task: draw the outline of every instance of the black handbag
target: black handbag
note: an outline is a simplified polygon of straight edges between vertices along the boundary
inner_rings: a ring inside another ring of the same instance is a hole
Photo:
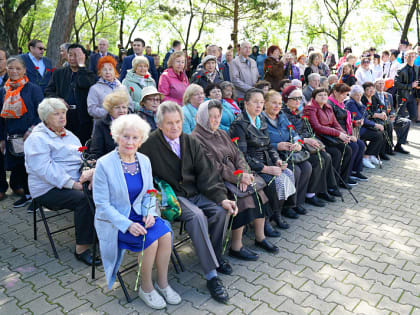
[[[23,157],[24,155],[24,136],[19,134],[15,134],[13,135],[9,135],[7,136],[8,148],[11,155],[17,157]]]
[[[337,137],[335,137],[327,135],[322,135],[321,137],[323,142],[324,142],[326,146],[336,146],[343,143],[343,141]]]
[[[305,150],[306,150],[311,154],[316,154],[317,152],[325,149],[325,145],[318,139],[315,138],[316,141],[318,142],[319,146],[320,147],[316,148],[313,146],[309,144],[305,143],[304,146]]]
[[[244,192],[239,189],[236,185],[226,181],[224,183],[226,187],[231,193],[235,194],[238,198],[249,196],[256,192],[254,190],[258,191],[262,189],[266,186],[266,181],[265,183],[264,179],[259,176],[254,174],[254,183],[250,185],[248,185],[247,190]]]

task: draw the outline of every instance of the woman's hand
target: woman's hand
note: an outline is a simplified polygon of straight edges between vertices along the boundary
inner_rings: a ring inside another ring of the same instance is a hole
[[[350,141],[350,137],[347,135],[343,133],[340,133],[339,137],[337,137],[345,143],[348,143]]]
[[[129,227],[128,229],[129,233],[136,237],[140,235],[144,235],[147,234],[147,230],[140,224],[136,222],[133,222]]]
[[[145,228],[149,228],[153,226],[155,224],[155,220],[154,216],[149,214],[147,217],[143,217],[143,221],[145,224]]]
[[[312,146],[317,149],[320,147],[319,143],[316,139],[310,138],[304,138],[304,143],[307,144],[311,145]]]
[[[1,154],[5,155],[5,148],[6,148],[5,144],[5,140],[1,140],[3,141],[0,141],[0,146]]]
[[[83,189],[83,187],[81,183],[79,182],[75,182],[73,185],[72,189],[80,191],[84,190]]]
[[[378,131],[383,131],[384,129],[384,127],[380,124],[375,124],[375,129],[380,130]]]
[[[292,144],[289,142],[279,142],[277,145],[277,150],[280,151],[291,151]]]
[[[240,190],[244,192],[246,191],[248,186],[253,183],[253,181],[254,179],[252,174],[247,173],[243,173],[241,177],[240,186]]]
[[[89,182],[90,182],[88,188],[90,191],[92,188],[92,183],[93,175],[95,171],[94,167],[93,169],[91,169],[83,171],[79,179],[80,183]]]
[[[238,210],[237,206],[235,202],[227,199],[226,199],[221,202],[221,206],[226,210],[227,210],[230,215],[236,216],[238,212]]]
[[[358,139],[354,136],[350,136],[350,141],[352,142],[356,142],[357,140]]]
[[[302,147],[299,143],[295,143],[291,145],[291,151],[295,151],[296,152],[301,151]]]
[[[282,167],[276,166],[264,166],[262,173],[263,173],[275,176],[280,176],[282,172],[282,170],[283,164]]]

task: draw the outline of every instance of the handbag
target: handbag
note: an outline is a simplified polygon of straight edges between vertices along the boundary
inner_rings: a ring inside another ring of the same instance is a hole
[[[7,136],[8,148],[11,155],[17,157],[23,157],[24,155],[24,136],[19,134],[15,134],[13,135],[9,135]]]
[[[304,162],[310,158],[310,154],[309,152],[305,150],[300,150],[302,151],[293,152],[293,153],[290,159],[291,159],[294,164],[298,164]]]
[[[337,137],[335,137],[327,135],[322,135],[321,137],[323,142],[328,146],[336,146],[342,143],[344,143]]]
[[[227,189],[233,194],[240,198],[252,195],[256,191],[258,191],[262,189],[266,186],[266,181],[265,183],[264,179],[257,175],[254,175],[254,183],[250,185],[248,185],[247,190],[244,192],[239,189],[236,185],[226,181],[224,183]]]
[[[177,218],[181,215],[182,211],[181,207],[171,186],[165,181],[159,179],[155,177],[154,180],[159,187],[161,195],[161,208],[160,206],[161,215],[163,218],[171,222]]]

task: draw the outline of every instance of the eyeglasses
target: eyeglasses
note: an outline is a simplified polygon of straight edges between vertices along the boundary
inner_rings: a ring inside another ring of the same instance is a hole
[[[369,64],[371,62],[368,60],[366,60],[361,63],[365,64]]]
[[[289,97],[288,100],[301,101],[302,99],[302,97]]]
[[[155,102],[155,103],[159,102],[160,104],[161,98],[159,97],[155,97],[153,98],[146,98],[146,101]]]
[[[47,49],[44,47],[37,47],[39,50],[44,51]]]

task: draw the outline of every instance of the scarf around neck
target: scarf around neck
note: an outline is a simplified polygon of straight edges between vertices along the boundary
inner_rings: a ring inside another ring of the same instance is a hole
[[[338,102],[332,95],[327,99],[329,100],[337,106],[342,109],[346,110],[347,115],[346,120],[346,128],[347,134],[351,135],[352,131],[352,126],[351,115],[349,111],[345,109],[345,107],[344,103],[338,103]]]
[[[20,94],[21,91],[28,82],[29,81],[26,75],[20,79],[15,81],[11,81],[11,78],[7,80],[4,86],[6,93],[4,98],[3,107],[0,116],[3,118],[11,118],[18,119],[27,112],[26,106]]]

